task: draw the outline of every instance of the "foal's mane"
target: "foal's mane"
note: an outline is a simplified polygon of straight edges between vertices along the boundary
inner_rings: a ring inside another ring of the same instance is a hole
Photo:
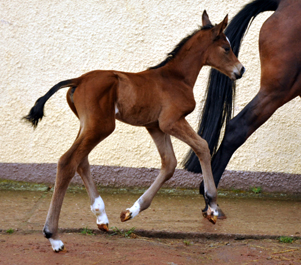
[[[175,57],[179,51],[185,44],[185,43],[197,33],[201,30],[206,30],[210,29],[214,27],[213,25],[208,25],[200,27],[201,26],[190,34],[181,40],[175,47],[172,51],[168,53],[166,59],[162,61],[162,62],[155,66],[147,68],[150,70],[151,69],[157,69],[164,66],[165,65]]]

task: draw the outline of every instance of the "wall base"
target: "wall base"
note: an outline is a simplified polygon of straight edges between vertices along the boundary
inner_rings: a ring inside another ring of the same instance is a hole
[[[294,174],[267,172],[251,172],[226,170],[219,185],[219,189],[233,190],[231,189],[248,191],[252,187],[261,187],[263,192],[297,194],[301,194],[301,175]],[[119,188],[126,187],[149,187],[159,172],[159,169],[149,168],[137,168],[106,166],[91,166],[91,170],[94,181],[98,186]],[[0,163],[0,179],[5,179],[9,180],[42,183],[53,185],[55,181],[56,171],[56,164],[35,164],[7,163]],[[202,179],[202,175],[189,172],[182,169],[176,169],[175,174],[163,187],[167,188],[198,189],[200,183]],[[83,182],[77,173],[70,183],[83,186]]]

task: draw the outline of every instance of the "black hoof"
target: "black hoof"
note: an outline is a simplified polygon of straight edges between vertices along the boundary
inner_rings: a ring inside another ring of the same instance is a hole
[[[65,248],[63,244],[58,250],[54,250],[55,252],[56,253],[60,253],[58,252],[65,250],[63,249]]]
[[[218,209],[218,219],[226,219],[227,218],[223,211],[219,208]]]

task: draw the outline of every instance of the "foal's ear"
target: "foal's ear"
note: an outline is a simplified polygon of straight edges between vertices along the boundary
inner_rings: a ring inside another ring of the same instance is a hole
[[[209,21],[209,17],[206,11],[205,9],[202,15],[202,26],[204,27],[208,26],[212,26],[212,24],[210,20]]]
[[[216,26],[215,25],[215,29],[214,31],[216,36],[220,35],[224,30],[227,26],[228,22],[228,15],[226,15],[226,16],[222,22]]]

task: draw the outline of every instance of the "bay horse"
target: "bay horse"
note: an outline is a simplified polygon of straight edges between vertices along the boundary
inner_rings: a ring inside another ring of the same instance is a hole
[[[217,193],[212,174],[210,162],[211,158],[207,143],[194,131],[184,117],[195,109],[193,88],[199,73],[203,65],[209,65],[222,72],[233,80],[240,78],[244,72],[244,68],[232,51],[228,40],[223,32],[228,22],[228,16],[218,25],[213,26],[205,10],[202,16],[202,27],[181,41],[161,64],[138,73],[129,73],[117,71],[104,71],[100,70],[89,72],[77,78],[63,81],[54,86],[43,96],[38,99],[28,115],[24,117],[35,127],[43,117],[45,102],[61,88],[69,87],[67,94],[67,101],[71,109],[81,122],[79,132],[72,146],[58,161],[56,178],[54,191],[43,231],[45,237],[49,239],[54,251],[58,252],[64,249],[64,245],[58,236],[58,224],[59,216],[66,190],[76,171],[81,177],[88,193],[90,200],[92,212],[96,215],[98,228],[104,231],[109,231],[109,223],[104,204],[91,177],[88,155],[95,146],[113,132],[115,128],[115,119],[136,126],[144,126],[150,134],[154,141],[161,157],[162,166],[159,174],[151,186],[146,191],[132,206],[121,213],[121,221],[127,221],[149,207],[155,195],[165,181],[172,177],[177,164],[170,137],[173,136],[181,140],[190,146],[198,156],[203,170],[205,187],[205,197],[209,206],[205,217],[212,222],[216,222],[218,212]]]
[[[198,134],[204,138],[208,143],[210,151],[212,155],[212,169],[215,183],[217,187],[224,171],[233,154],[248,138],[257,129],[270,118],[273,113],[280,107],[301,94],[301,1],[289,0],[256,0],[249,3],[237,13],[229,24],[225,32],[231,43],[235,55],[238,56],[241,42],[244,35],[251,23],[257,15],[265,11],[275,11],[263,24],[260,31],[259,42],[259,50],[261,66],[261,78],[260,89],[257,94],[236,117],[230,120],[232,112],[232,94],[235,88],[234,82],[224,75],[212,69],[208,85],[207,96],[198,130]],[[201,172],[201,168],[196,156],[191,150],[184,162],[184,167],[188,170],[196,173]],[[226,123],[224,136],[218,148],[220,134],[224,123]],[[204,186],[202,181],[200,188],[200,194],[204,194]],[[226,216],[221,211],[218,216],[222,218]]]

